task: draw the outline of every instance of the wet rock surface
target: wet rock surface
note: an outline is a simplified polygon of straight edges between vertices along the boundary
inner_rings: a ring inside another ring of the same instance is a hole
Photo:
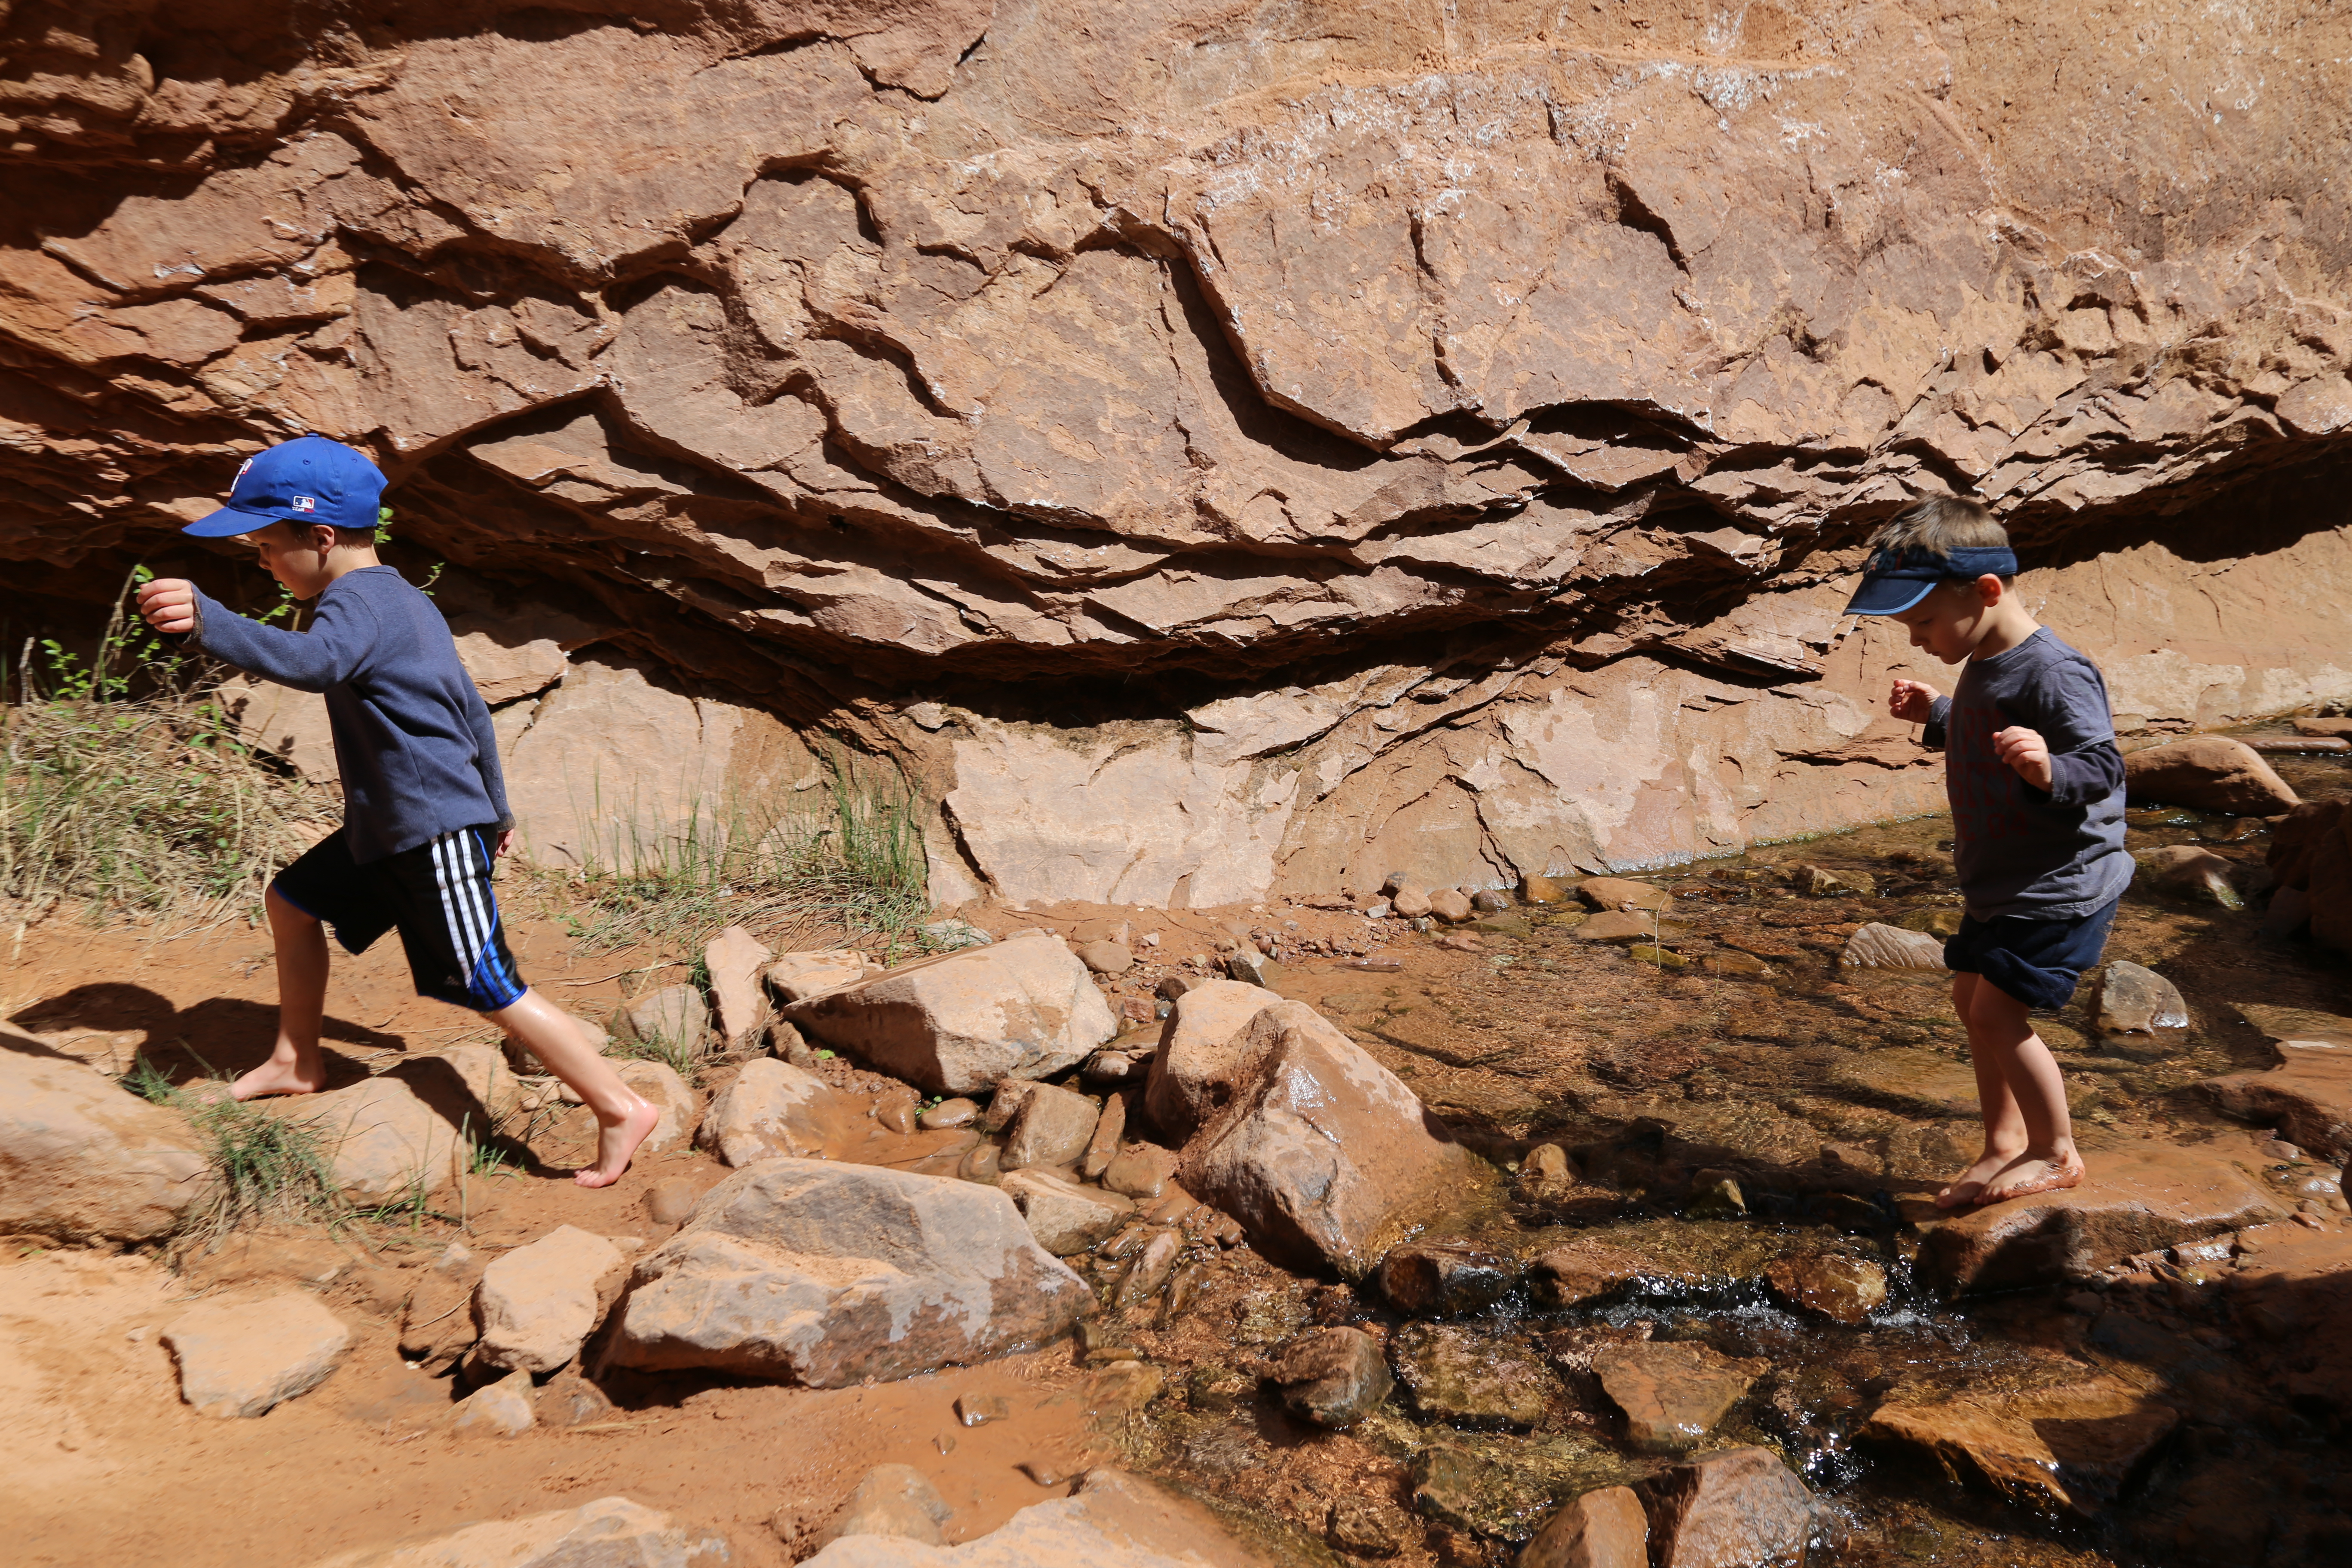
[[[2286,813],[2300,803],[2294,792],[2259,754],[2241,742],[2223,736],[2200,735],[2131,752],[2125,760],[2126,789],[2133,803],[2147,802],[2236,816],[2273,816]]]
[[[1796,1568],[1804,1563],[1815,1522],[1815,1506],[1809,1491],[1773,1452],[1759,1447],[1738,1447],[1706,1456],[1643,1483],[1640,1490],[1650,1517],[1652,1563],[1664,1568]]]
[[[1343,1428],[1353,1425],[1380,1406],[1392,1391],[1394,1381],[1379,1342],[1358,1329],[1332,1326],[1316,1331],[1285,1344],[1272,1360],[1270,1375],[1286,1409],[1323,1427]]]
[[[2170,981],[2140,965],[2119,960],[2107,964],[2101,970],[2095,1024],[2102,1033],[2147,1034],[2158,1028],[2184,1028],[2190,1021],[2184,1000]]]
[[[1526,1428],[1542,1421],[1556,1380],[1540,1362],[1515,1340],[1480,1330],[1415,1322],[1400,1328],[1390,1340],[1389,1359],[1417,1409],[1437,1420],[1469,1427]]]
[[[2237,1230],[2279,1217],[2280,1205],[2231,1163],[2179,1149],[2108,1152],[2082,1186],[2069,1191],[2022,1198],[1935,1221],[1926,1238],[1922,1258],[1933,1278],[1954,1291],[1979,1291],[2085,1279],[2129,1257]]]
[[[1732,1362],[1702,1344],[1651,1342],[1610,1348],[1594,1354],[1590,1364],[1603,1392],[1622,1415],[1628,1441],[1637,1451],[1682,1454],[1700,1445],[1754,1382],[1758,1369]]]
[[[1874,1412],[1861,1433],[1864,1438],[1905,1447],[2030,1511],[2047,1517],[2090,1514],[2116,1499],[2141,1472],[2153,1449],[2179,1426],[2180,1414],[2116,1380],[2094,1380],[2018,1393],[1968,1395],[1926,1404],[1889,1402]]]

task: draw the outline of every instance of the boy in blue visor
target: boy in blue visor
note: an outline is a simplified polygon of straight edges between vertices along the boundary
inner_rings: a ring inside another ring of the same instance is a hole
[[[226,507],[182,531],[197,538],[248,537],[263,566],[298,600],[317,602],[309,631],[298,634],[235,616],[184,580],[152,580],[138,595],[141,612],[160,633],[186,637],[222,662],[295,689],[324,693],[344,795],[345,824],[278,874],[265,898],[279,969],[279,1027],[272,1057],[231,1086],[237,1100],[317,1092],[325,1083],[319,1043],[330,962],[325,926],[354,954],[392,929],[399,931],[418,994],[476,1010],[526,1047],[592,1108],[600,1128],[596,1160],[574,1177],[592,1188],[617,1181],[660,1113],[622,1081],[570,1016],[527,988],[506,945],[491,880],[494,858],[509,849],[512,832],[490,718],[433,602],[375,556],[374,533],[385,477],[354,448],[315,435],[291,440],[247,460]]]
[[[2058,1065],[2029,1017],[2066,1005],[2083,971],[2096,963],[2135,865],[2124,848],[2124,772],[2102,674],[2088,658],[2039,625],[2013,590],[2017,565],[2005,530],[1975,500],[1939,497],[1910,506],[1880,531],[1848,614],[1886,616],[1906,626],[1913,645],[1948,664],[1966,664],[1949,698],[1916,680],[1894,679],[1889,710],[1896,719],[1926,725],[1922,743],[1944,750],[1964,920],[1946,948],[1956,1010],[1967,1031],[1985,1126],[1981,1156],[1937,1195],[1937,1206],[1954,1209],[2074,1187],[2084,1179]]]

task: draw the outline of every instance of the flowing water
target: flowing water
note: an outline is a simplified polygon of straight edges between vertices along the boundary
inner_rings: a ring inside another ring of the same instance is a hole
[[[1128,1422],[1129,1447],[1157,1468],[1318,1559],[1331,1502],[1359,1496],[1406,1561],[1505,1562],[1558,1500],[1675,1462],[1636,1451],[1589,1369],[1594,1348],[1647,1340],[1707,1346],[1752,1381],[1700,1447],[1757,1443],[1778,1450],[1825,1501],[1811,1562],[2009,1564],[2352,1562],[2352,1481],[2341,1411],[2294,1394],[2290,1371],[2236,1315],[2217,1266],[2147,1262],[2100,1281],[1948,1300],[1919,1257],[1927,1197],[1976,1152],[1975,1085],[1942,973],[1843,968],[1837,959],[1857,921],[1942,931],[1958,916],[1944,816],[1831,836],[1646,878],[1675,896],[1650,942],[1627,949],[1586,941],[1552,909],[1522,907],[1482,921],[1475,952],[1410,943],[1395,975],[1294,964],[1280,988],[1319,1005],[1455,1124],[1501,1173],[1432,1232],[1522,1262],[1572,1240],[1642,1258],[1641,1278],[1572,1306],[1546,1311],[1527,1282],[1446,1331],[1449,1352],[1538,1393],[1510,1422],[1418,1410],[1404,1391],[1344,1435],[1301,1426],[1248,1388],[1264,1352],[1309,1322],[1358,1322],[1392,1339],[1408,1326],[1373,1286],[1318,1285],[1260,1266],[1206,1293],[1150,1347],[1190,1380]],[[2160,1146],[2231,1160],[2273,1186],[2284,1211],[2321,1163],[2270,1159],[2250,1130],[2218,1114],[2197,1081],[2276,1060],[2245,1005],[2352,1015],[2352,992],[2337,957],[2261,932],[2264,823],[2158,809],[2131,814],[2130,847],[2196,842],[2235,862],[2254,900],[2242,912],[2133,888],[2105,954],[2157,968],[2185,994],[2191,1027],[2102,1038],[2086,984],[2043,1032],[2064,1066],[2078,1136],[2092,1163]],[[2113,1473],[2074,1481],[2081,1507],[2058,1508],[1863,1435],[1873,1407],[1958,1394],[1981,1402],[2094,1378],[2126,1390],[2168,1436],[2125,1447]],[[1876,1263],[1889,1283],[1885,1303],[1851,1327],[1789,1310],[1765,1278],[1774,1261],[1801,1254]],[[1546,1142],[1574,1152],[1584,1179],[1538,1199],[1508,1184],[1528,1150]],[[2352,768],[2330,758],[2273,758],[2306,798],[2352,794]],[[1727,1175],[1746,1213],[1722,1207]],[[1457,1531],[1425,1540],[1431,1518]]]

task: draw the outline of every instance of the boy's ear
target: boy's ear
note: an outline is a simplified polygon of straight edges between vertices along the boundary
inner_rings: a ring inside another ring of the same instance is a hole
[[[1997,605],[2007,590],[2000,576],[1987,573],[1976,580],[1973,585],[1977,598],[1981,605],[1988,608]]]

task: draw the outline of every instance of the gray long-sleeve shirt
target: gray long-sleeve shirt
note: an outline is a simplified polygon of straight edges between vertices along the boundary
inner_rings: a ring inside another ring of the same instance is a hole
[[[1922,742],[1948,751],[1947,789],[1954,817],[1956,867],[1968,913],[1980,921],[2011,916],[2053,921],[2090,914],[2121,895],[2136,868],[2125,847],[2123,762],[2115,742],[2107,691],[2098,668],[2044,627],[1998,655],[1969,660],[1951,697],[1937,699]],[[1994,752],[1992,735],[2014,725],[2039,731],[2051,752],[2052,785],[2047,792],[2031,786]]]
[[[388,565],[347,572],[320,594],[310,629],[297,634],[236,616],[198,591],[195,641],[205,651],[232,666],[293,689],[324,694],[344,794],[346,831],[354,862],[368,864],[463,826],[511,826],[494,732],[487,706],[459,660],[447,625],[431,600]]]

